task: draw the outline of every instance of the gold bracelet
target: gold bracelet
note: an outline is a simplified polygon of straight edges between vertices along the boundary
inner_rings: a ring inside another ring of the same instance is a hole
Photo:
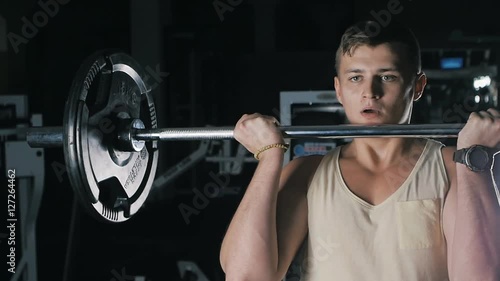
[[[255,159],[260,160],[259,157],[260,154],[265,151],[272,148],[280,148],[284,149],[284,153],[285,152],[288,150],[289,146],[289,144],[277,143],[273,144],[271,144],[263,147],[258,150],[254,155]]]

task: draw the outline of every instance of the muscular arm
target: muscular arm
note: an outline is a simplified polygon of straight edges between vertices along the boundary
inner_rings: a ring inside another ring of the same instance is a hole
[[[450,180],[450,189],[446,198],[443,217],[444,231],[448,247],[448,265],[450,280],[455,281],[496,281],[500,280],[500,210],[489,173],[480,174],[471,171],[464,165],[454,163],[452,159],[455,148],[443,148],[443,153]]]
[[[226,280],[240,280],[277,281],[282,279],[307,232],[307,206],[306,195],[308,183],[321,158],[316,156],[296,159],[292,161],[282,170],[283,153],[275,149],[260,162],[241,202],[230,224],[222,244],[220,255],[221,266],[226,274]]]

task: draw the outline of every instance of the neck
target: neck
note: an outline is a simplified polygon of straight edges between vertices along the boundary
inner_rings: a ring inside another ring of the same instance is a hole
[[[367,168],[373,170],[385,169],[392,166],[400,164],[402,160],[406,160],[417,161],[426,140],[411,138],[355,138],[351,143],[346,145],[345,149],[342,156],[346,158],[351,158]]]

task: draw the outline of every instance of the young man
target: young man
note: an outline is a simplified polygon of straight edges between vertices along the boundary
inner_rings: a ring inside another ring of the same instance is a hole
[[[262,149],[269,145],[284,143],[275,118],[258,114],[245,115],[236,123],[235,138],[253,153],[259,152],[259,163],[228,229],[222,245],[220,260],[228,281],[240,280],[277,281],[282,279],[301,245],[305,243],[305,251],[302,263],[302,280],[321,281],[331,280],[430,281],[458,280],[471,281],[500,281],[500,209],[488,169],[484,172],[473,171],[464,164],[454,162],[454,152],[479,144],[492,149],[500,148],[500,112],[490,109],[472,114],[457,138],[457,147],[444,147],[441,143],[428,139],[396,138],[354,138],[351,143],[338,147],[324,156],[311,156],[294,159],[283,169],[283,151],[279,146]],[[373,22],[361,22],[349,28],[343,36],[336,57],[337,75],[334,79],[335,90],[339,101],[343,104],[347,118],[353,124],[410,124],[413,102],[421,98],[427,79],[421,69],[418,43],[410,30],[395,25],[376,30]]]

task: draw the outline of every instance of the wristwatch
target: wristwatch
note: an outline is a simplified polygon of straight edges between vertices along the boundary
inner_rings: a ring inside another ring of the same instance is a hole
[[[494,153],[498,150],[484,146],[480,145],[472,145],[472,146],[455,151],[453,158],[454,162],[460,163],[466,165],[471,171],[478,172],[482,172],[487,170],[491,168]]]

